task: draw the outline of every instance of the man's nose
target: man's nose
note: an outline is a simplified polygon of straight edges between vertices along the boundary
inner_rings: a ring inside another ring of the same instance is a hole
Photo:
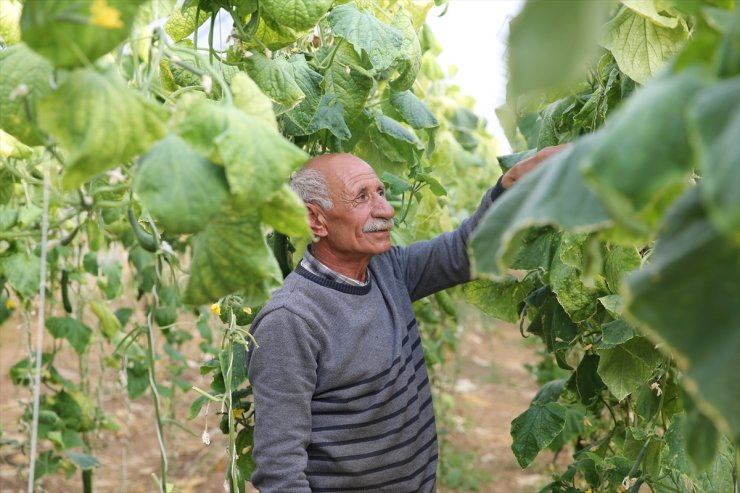
[[[395,211],[389,203],[384,195],[377,194],[374,194],[373,215],[376,217],[391,219],[395,215]]]

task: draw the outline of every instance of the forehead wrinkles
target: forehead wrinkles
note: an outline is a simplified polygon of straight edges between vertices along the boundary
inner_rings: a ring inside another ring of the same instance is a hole
[[[353,198],[356,192],[357,192],[364,187],[373,187],[378,184],[380,184],[380,182],[373,170],[369,170],[348,176],[338,173],[338,180],[342,185],[339,191],[340,196]]]

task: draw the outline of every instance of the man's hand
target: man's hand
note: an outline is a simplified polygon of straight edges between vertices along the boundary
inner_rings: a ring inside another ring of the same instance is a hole
[[[539,166],[541,162],[566,148],[570,144],[562,144],[544,148],[532,156],[519,162],[503,175],[502,181],[502,185],[506,190],[510,187],[524,176]]]

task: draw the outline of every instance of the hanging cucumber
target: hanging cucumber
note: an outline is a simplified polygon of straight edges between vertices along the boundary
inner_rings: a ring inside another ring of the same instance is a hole
[[[73,309],[69,297],[69,275],[67,270],[63,268],[61,279],[61,291],[62,301],[63,307],[66,313],[72,313]]]
[[[143,230],[136,219],[133,209],[129,207],[128,212],[128,219],[132,227],[134,235],[136,238],[140,246],[145,250],[151,252],[156,252],[158,249],[158,239],[153,235]]]

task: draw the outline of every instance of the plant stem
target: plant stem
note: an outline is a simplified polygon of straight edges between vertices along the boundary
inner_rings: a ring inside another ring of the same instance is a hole
[[[49,177],[48,170],[44,169],[44,181],[43,204],[41,250],[38,319],[36,340],[35,367],[33,391],[33,410],[31,428],[30,458],[28,482],[28,493],[33,493],[34,486],[38,433],[40,398],[41,374],[43,343],[43,332],[45,312],[46,277],[46,246],[48,239],[49,187]]]
[[[160,467],[161,474],[160,481],[160,489],[161,493],[167,493],[167,480],[166,478],[168,465],[167,462],[167,453],[163,437],[163,428],[162,419],[160,413],[160,399],[156,385],[155,376],[155,350],[151,311],[147,316],[147,323],[148,361],[149,384],[154,403],[157,437],[159,443],[161,460]]]
[[[93,493],[92,483],[93,473],[92,469],[82,470],[82,475],[83,493]]]

